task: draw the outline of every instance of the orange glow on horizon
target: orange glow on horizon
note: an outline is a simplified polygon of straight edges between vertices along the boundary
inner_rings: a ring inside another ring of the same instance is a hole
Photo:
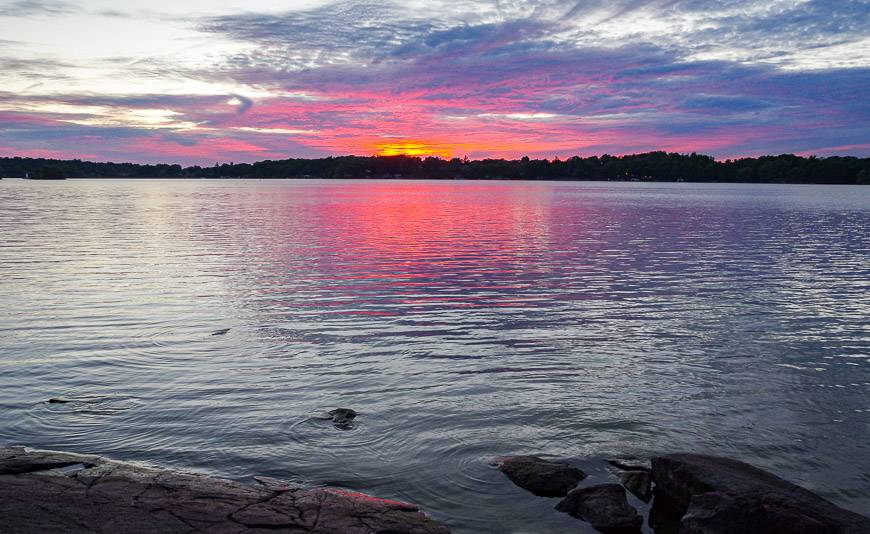
[[[426,157],[430,156],[434,156],[446,159],[451,159],[453,152],[448,146],[429,143],[422,141],[403,139],[377,143],[374,147],[378,156],[395,156],[402,155]]]

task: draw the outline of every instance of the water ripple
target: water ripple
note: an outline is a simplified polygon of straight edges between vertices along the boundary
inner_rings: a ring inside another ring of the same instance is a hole
[[[342,486],[418,503],[461,533],[489,531],[555,533],[586,528],[582,523],[552,511],[552,501],[528,496],[488,465],[493,455],[541,453],[574,459],[597,480],[609,477],[598,460],[609,455],[691,450],[735,456],[775,471],[859,512],[870,513],[870,190],[859,187],[748,185],[354,181],[158,181],[72,180],[55,184],[2,180],[0,195],[0,441],[107,454],[248,480],[255,475]],[[307,417],[341,406],[360,413],[349,431]],[[59,396],[75,402],[46,403]]]

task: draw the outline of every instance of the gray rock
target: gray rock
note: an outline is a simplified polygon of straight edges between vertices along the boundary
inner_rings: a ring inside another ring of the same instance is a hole
[[[679,524],[686,510],[675,504],[669,499],[667,494],[661,491],[654,490],[654,498],[648,514],[648,524],[656,534],[677,534],[679,531]]]
[[[617,484],[603,484],[573,490],[561,501],[556,505],[556,510],[566,513],[588,522],[597,530],[610,534],[639,533],[643,520],[635,508],[628,504],[624,487]]]
[[[622,471],[651,471],[651,463],[649,459],[631,458],[613,458],[606,460],[610,465]]]
[[[140,534],[158,532],[171,534],[197,532],[236,534],[268,531],[280,533],[367,534],[374,532],[402,534],[448,534],[450,530],[425,516],[415,505],[386,500],[334,488],[304,489],[288,485],[279,487],[254,486],[198,475],[156,469],[108,460],[102,457],[31,450],[19,448],[0,448],[0,532]],[[80,464],[85,468],[65,473],[61,467]],[[264,479],[271,486],[273,479]]]
[[[618,474],[622,485],[629,491],[644,502],[649,502],[652,496],[651,477],[650,472],[644,471],[623,471]]]
[[[22,447],[11,447],[7,448],[0,448],[0,475],[39,474],[80,464],[93,467],[98,457],[82,455],[71,455],[46,451],[28,451]]]
[[[668,522],[662,513],[655,511],[660,497],[677,514],[680,534],[731,534],[759,532],[775,534],[870,534],[870,519],[839,507],[809,491],[774,475],[745,463],[725,458],[694,454],[672,454],[652,459],[652,476],[656,486],[656,496],[653,502],[653,513],[661,523]]]
[[[494,463],[508,478],[518,486],[538,496],[547,497],[563,497],[582,480],[588,476],[583,471],[564,462],[548,461],[536,456],[510,456],[496,459]]]

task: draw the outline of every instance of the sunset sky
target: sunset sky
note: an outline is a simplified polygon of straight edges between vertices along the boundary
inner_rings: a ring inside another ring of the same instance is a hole
[[[483,157],[553,157],[660,150],[706,153],[723,157],[777,153],[870,155],[870,4],[865,0],[703,0],[387,1],[151,0],[107,1],[0,0],[0,154],[144,162],[212,163],[347,154],[402,154]]]

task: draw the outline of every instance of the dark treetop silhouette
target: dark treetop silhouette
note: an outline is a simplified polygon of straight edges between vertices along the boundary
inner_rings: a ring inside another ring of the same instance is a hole
[[[167,164],[147,165],[128,163],[100,163],[77,160],[55,160],[36,158],[0,158],[0,176],[22,177],[26,175],[79,178],[386,178],[473,179],[588,180],[598,181],[617,180],[650,181],[860,184],[870,183],[870,158],[844,157],[802,157],[789,154],[719,161],[704,155],[651,152],[637,155],[576,157],[561,160],[531,159],[524,157],[519,160],[487,159],[482,160],[427,158],[407,156],[348,156],[307,159],[268,160],[250,164],[216,164],[212,167],[171,165]]]

